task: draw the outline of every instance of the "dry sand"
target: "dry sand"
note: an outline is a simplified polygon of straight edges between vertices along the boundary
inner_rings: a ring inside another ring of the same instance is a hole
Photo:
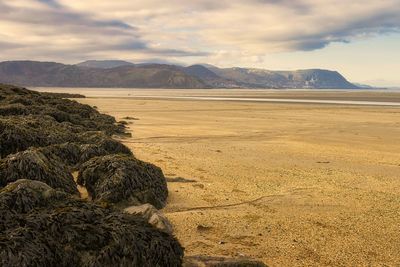
[[[168,178],[180,177],[197,182],[169,182],[170,196],[168,206],[164,211],[175,227],[176,235],[185,247],[188,255],[205,254],[209,255],[246,256],[260,259],[271,266],[400,266],[400,108],[304,104],[253,103],[241,102],[103,98],[86,98],[78,101],[98,107],[100,111],[113,115],[120,119],[129,115],[140,120],[129,120],[133,138],[123,140],[140,159],[154,163],[161,167]]]

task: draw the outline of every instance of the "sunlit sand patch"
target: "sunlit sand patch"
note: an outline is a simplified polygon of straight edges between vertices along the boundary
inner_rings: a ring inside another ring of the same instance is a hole
[[[398,178],[400,159],[400,109],[393,107],[351,106],[307,104],[257,103],[239,102],[178,100],[149,100],[144,103],[139,99],[95,99],[88,98],[80,101],[98,106],[100,110],[121,118],[129,116],[140,118],[130,127],[133,137],[122,141],[141,159],[158,164],[170,179],[168,204],[164,211],[173,224],[178,238],[185,245],[187,255],[207,254],[237,257],[243,255],[262,260],[271,266],[378,265],[383,262],[393,266],[399,261],[400,233],[393,227],[398,221],[400,182]],[[186,183],[178,177],[196,181]],[[382,101],[376,94],[374,100]]]

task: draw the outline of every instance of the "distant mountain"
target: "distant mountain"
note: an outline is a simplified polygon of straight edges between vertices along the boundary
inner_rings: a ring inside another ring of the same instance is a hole
[[[130,62],[119,60],[90,60],[86,61],[77,64],[75,65],[79,67],[98,68],[107,69],[124,66],[133,66],[134,64]]]
[[[220,68],[208,65],[206,67],[211,71],[221,77],[229,80],[236,81],[238,86],[242,87],[259,88],[301,88],[305,89],[309,88],[334,89],[357,89],[357,86],[349,82],[339,73],[335,71],[317,69],[290,71],[273,71],[261,69],[237,68]]]
[[[218,75],[213,71],[201,65],[193,65],[191,66],[182,68],[183,72],[191,76],[193,76],[204,82],[204,83],[210,87],[215,88],[233,88],[240,87],[236,81],[224,78]]]
[[[219,68],[208,64],[194,65],[187,67],[165,64],[148,63],[142,64],[134,64],[126,61],[112,60],[102,61],[87,61],[74,65],[68,65],[52,62],[20,61],[9,61],[0,63],[0,83],[10,83],[23,86],[31,86],[78,87],[104,87],[143,88],[271,88],[350,89],[361,88],[347,81],[339,72],[319,69],[291,71],[273,71],[260,69],[240,68]]]
[[[82,67],[74,65],[67,65],[51,62],[19,61],[9,61],[0,63],[0,82],[5,83],[9,83],[22,86],[41,86],[46,87],[50,86],[59,87],[101,87],[142,88],[205,88],[207,85],[195,77],[187,75],[178,67],[174,66],[157,64],[138,66],[124,66],[113,68],[96,68]]]

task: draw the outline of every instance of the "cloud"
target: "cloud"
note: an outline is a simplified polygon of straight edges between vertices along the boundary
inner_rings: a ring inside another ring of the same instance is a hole
[[[21,45],[17,43],[15,43],[4,41],[0,41],[0,48],[2,51],[7,50],[17,49],[21,47]]]
[[[332,43],[345,43],[377,35],[400,32],[400,0],[257,0],[191,0],[155,0],[139,1],[121,0],[117,1],[95,0],[76,1],[64,0],[0,0],[0,9],[2,13],[0,24],[3,54],[0,58],[21,57],[31,57],[35,59],[50,59],[68,61],[95,58],[121,58],[133,60],[162,57],[174,61],[198,61],[210,59],[214,62],[221,61],[228,55],[233,58],[259,61],[262,56],[268,53],[287,51],[309,51],[323,48]],[[11,44],[18,44],[14,48]]]
[[[97,18],[96,13],[85,10],[74,10],[60,2],[55,0],[16,0],[12,2],[0,0],[0,8],[2,12],[0,19],[0,47],[3,51],[1,58],[4,60],[9,59],[20,59],[27,58],[31,59],[48,60],[75,61],[88,58],[114,56],[118,54],[122,54],[131,56],[136,54],[145,57],[160,55],[179,57],[198,55],[203,53],[192,50],[188,50],[153,47],[149,41],[143,39],[138,28],[121,20],[112,18]]]

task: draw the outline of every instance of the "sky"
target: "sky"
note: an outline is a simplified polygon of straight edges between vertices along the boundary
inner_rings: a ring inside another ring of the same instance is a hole
[[[222,67],[246,67],[276,70],[289,70],[315,68],[337,70],[351,81],[378,86],[400,86],[400,0],[214,0],[112,0],[0,0],[0,61],[13,60],[28,60],[53,61],[71,64],[90,59],[119,59],[134,62],[166,62],[189,65],[199,63],[207,63]]]

